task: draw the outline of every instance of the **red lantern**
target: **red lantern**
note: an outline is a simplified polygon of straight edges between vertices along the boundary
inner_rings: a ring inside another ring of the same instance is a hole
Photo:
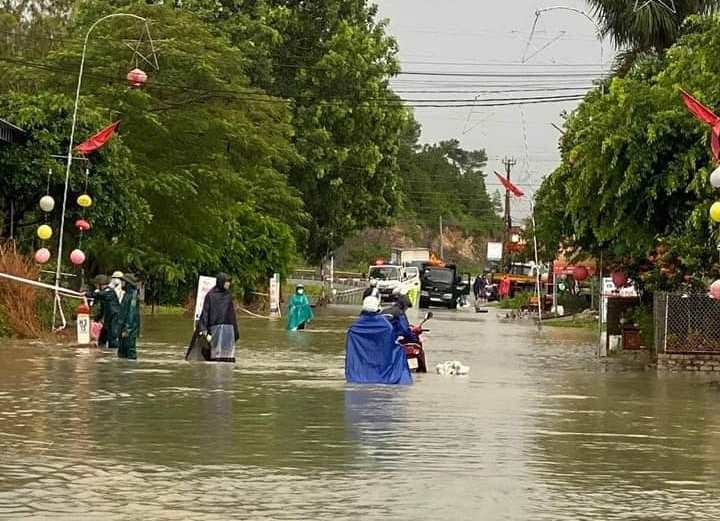
[[[142,87],[146,83],[147,79],[147,74],[139,68],[134,68],[128,73],[127,78],[128,83],[131,87],[136,88]]]
[[[613,284],[618,288],[620,288],[624,287],[627,281],[627,277],[625,273],[621,272],[613,272],[611,276]]]
[[[577,266],[573,268],[573,277],[576,281],[581,282],[585,280],[589,277],[589,272],[587,268],[583,266]]]
[[[87,231],[91,229],[91,226],[89,222],[83,219],[78,219],[75,223],[76,228],[80,231],[84,231],[83,232]]]

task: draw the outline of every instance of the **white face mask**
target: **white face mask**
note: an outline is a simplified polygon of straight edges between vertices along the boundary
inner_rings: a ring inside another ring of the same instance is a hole
[[[114,278],[112,278],[109,285],[113,288],[116,288],[121,286],[121,282],[120,279]]]
[[[298,289],[297,292],[298,294],[303,295],[304,293],[304,289]]]

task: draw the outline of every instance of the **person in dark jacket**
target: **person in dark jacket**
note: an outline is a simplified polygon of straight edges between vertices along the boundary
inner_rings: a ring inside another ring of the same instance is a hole
[[[208,292],[205,298],[201,315],[198,324],[199,335],[206,336],[211,347],[209,361],[235,363],[235,343],[239,338],[239,332],[233,299],[229,290],[231,282],[230,276],[221,272],[216,278],[216,286]]]
[[[140,329],[140,303],[137,290],[137,281],[131,273],[123,276],[122,280],[124,293],[120,305],[120,311],[118,319],[118,329],[120,333],[118,352],[118,357],[133,360],[137,358],[136,344]]]
[[[403,289],[399,289],[394,293],[396,299],[391,306],[383,310],[383,314],[388,320],[393,327],[396,341],[402,338],[403,342],[418,342],[417,336],[413,333],[406,315],[406,310],[410,308],[412,305],[407,295],[407,291]]]
[[[114,349],[118,348],[120,334],[119,325],[120,303],[114,290],[109,285],[110,280],[104,275],[99,275],[94,279],[95,291],[87,295],[93,300],[93,308],[96,309],[93,320],[102,324],[102,328],[98,340],[98,347],[107,347]]]

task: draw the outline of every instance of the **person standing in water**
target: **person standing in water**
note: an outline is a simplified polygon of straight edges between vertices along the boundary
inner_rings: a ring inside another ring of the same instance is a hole
[[[231,277],[224,273],[220,273],[216,278],[216,286],[208,292],[205,298],[201,315],[198,324],[199,335],[206,336],[210,345],[210,354],[209,361],[235,363],[235,343],[239,338],[239,332],[232,294],[230,293]]]
[[[119,339],[120,333],[118,327],[119,323],[120,305],[116,292],[109,285],[110,281],[106,275],[98,275],[94,281],[96,290],[89,295],[98,306],[93,319],[103,325],[98,338],[98,346],[102,348],[107,347],[111,349],[117,349],[119,344]]]
[[[129,274],[123,276],[123,295],[120,305],[120,311],[118,321],[118,329],[120,334],[118,352],[118,357],[134,360],[137,359],[136,344],[140,329],[140,304],[137,289],[137,282],[133,275]]]
[[[295,293],[290,300],[288,310],[288,319],[287,330],[292,331],[303,330],[314,317],[314,315],[307,297],[304,293],[304,286],[301,284],[297,284]]]

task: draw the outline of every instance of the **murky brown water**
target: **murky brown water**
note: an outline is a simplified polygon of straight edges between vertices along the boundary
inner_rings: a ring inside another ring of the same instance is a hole
[[[538,333],[531,325],[498,323],[493,314],[436,312],[427,346],[431,363],[457,358],[472,368],[468,379],[422,374],[411,388],[346,387],[343,377],[343,338],[352,313],[342,310],[322,315],[310,332],[289,334],[278,324],[244,318],[238,365],[187,364],[182,358],[190,327],[188,321],[170,317],[146,320],[138,363],[126,362],[90,350],[0,341],[0,519],[134,520],[227,519],[390,519],[437,520],[718,519],[720,515],[720,389],[705,378],[677,375],[661,376],[619,363],[598,363],[591,338],[581,332],[557,330]]]

